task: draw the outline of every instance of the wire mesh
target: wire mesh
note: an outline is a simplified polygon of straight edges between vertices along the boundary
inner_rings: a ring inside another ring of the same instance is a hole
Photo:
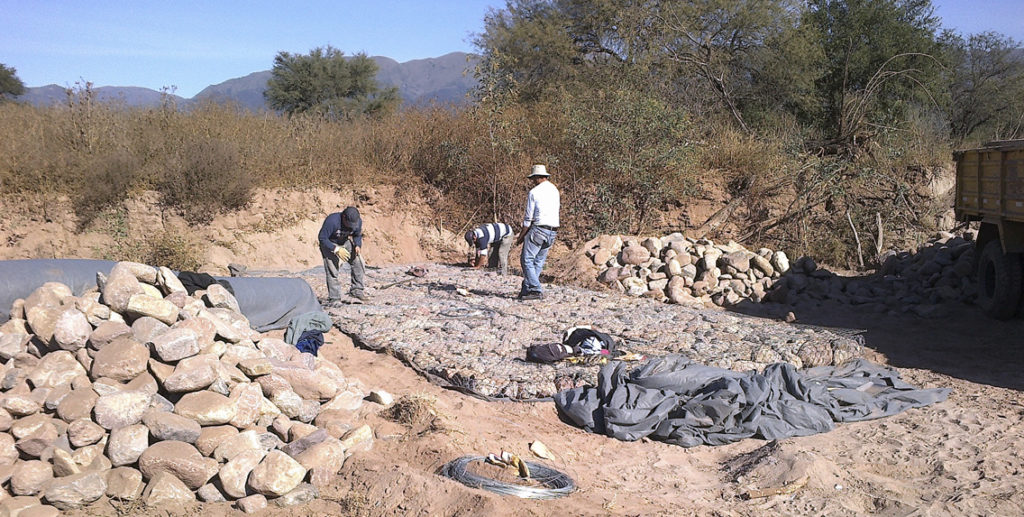
[[[521,485],[500,481],[473,473],[468,468],[471,463],[485,460],[484,456],[464,456],[451,461],[440,468],[438,474],[456,480],[470,487],[483,489],[504,495],[511,495],[526,499],[553,499],[563,497],[575,491],[576,487],[574,480],[567,475],[557,470],[541,464],[527,461],[526,463],[530,470],[531,479],[543,485],[543,487]]]

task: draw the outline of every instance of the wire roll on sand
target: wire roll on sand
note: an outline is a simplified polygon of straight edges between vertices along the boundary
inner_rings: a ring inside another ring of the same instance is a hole
[[[518,485],[500,481],[473,473],[468,470],[468,466],[474,462],[481,462],[485,461],[485,456],[464,456],[451,461],[440,468],[438,474],[453,479],[473,488],[480,488],[504,495],[511,495],[526,499],[553,499],[563,497],[575,491],[576,487],[574,480],[567,475],[557,470],[538,463],[526,462],[531,474],[531,479],[539,483],[544,487]]]

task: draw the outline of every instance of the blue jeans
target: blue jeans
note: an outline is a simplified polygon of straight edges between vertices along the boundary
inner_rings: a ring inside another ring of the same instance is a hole
[[[533,294],[539,294],[543,292],[539,277],[544,265],[549,251],[555,240],[556,232],[534,226],[529,229],[524,239],[521,257],[521,265],[524,277],[521,288],[520,295]]]

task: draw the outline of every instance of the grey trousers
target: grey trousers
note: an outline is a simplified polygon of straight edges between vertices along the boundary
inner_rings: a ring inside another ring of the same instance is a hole
[[[508,258],[514,242],[514,237],[510,235],[490,245],[487,268],[498,268],[501,275],[508,275]]]
[[[341,287],[339,279],[340,268],[341,264],[337,255],[332,253],[324,256],[324,265],[325,269],[329,300],[336,300],[341,298]],[[361,256],[354,254],[354,247],[351,241],[347,241],[343,246],[350,253],[350,257],[348,261],[351,267],[351,286],[350,293],[359,293],[364,290],[365,268],[365,264]]]

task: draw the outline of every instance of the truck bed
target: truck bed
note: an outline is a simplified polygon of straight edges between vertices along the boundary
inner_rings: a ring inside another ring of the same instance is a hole
[[[955,154],[957,165],[955,212],[958,220],[982,220],[995,218],[1013,221],[1024,222],[1024,149],[1024,140],[1012,140],[985,143],[985,147],[960,151]]]

